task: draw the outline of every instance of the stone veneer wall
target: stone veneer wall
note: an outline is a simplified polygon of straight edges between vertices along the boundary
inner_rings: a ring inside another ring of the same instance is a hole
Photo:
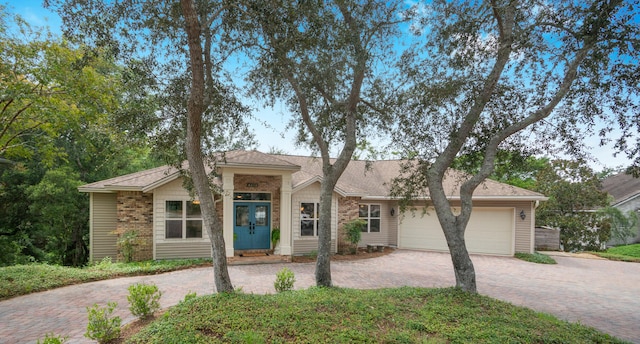
[[[338,252],[343,253],[348,251],[350,244],[346,239],[346,234],[344,230],[344,224],[350,221],[359,217],[359,205],[360,197],[339,197],[338,202],[338,228],[337,233],[338,239]]]
[[[280,204],[282,177],[278,176],[252,175],[234,175],[234,192],[271,192],[271,212],[272,228],[280,227]],[[259,186],[247,186],[247,184],[256,184]]]
[[[137,233],[137,245],[134,251],[133,257],[133,261],[153,260],[153,195],[135,191],[118,191],[117,196],[117,221],[116,232],[119,238],[125,232],[132,230]],[[124,260],[122,254],[118,247],[118,261]]]

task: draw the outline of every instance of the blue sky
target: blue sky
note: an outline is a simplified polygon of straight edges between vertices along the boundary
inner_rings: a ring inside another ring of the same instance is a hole
[[[309,150],[295,147],[294,132],[286,132],[285,129],[290,117],[285,106],[277,106],[273,108],[265,108],[255,113],[256,119],[249,119],[250,125],[256,135],[256,139],[259,144],[257,149],[267,153],[272,147],[290,154],[309,155]],[[32,0],[18,0],[4,1],[0,0],[0,2],[6,5],[10,13],[18,14],[35,26],[48,26],[55,35],[60,33],[61,21],[57,14],[43,8],[42,1]],[[591,165],[597,171],[607,168],[614,168],[629,165],[629,160],[622,155],[613,158],[613,150],[611,146],[598,147],[598,138],[594,137],[592,142],[586,144],[592,147],[589,152],[600,161]],[[269,123],[269,127],[263,126],[263,122]]]

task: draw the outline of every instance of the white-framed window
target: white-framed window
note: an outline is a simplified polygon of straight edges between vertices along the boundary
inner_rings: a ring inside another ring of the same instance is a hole
[[[381,215],[381,205],[377,204],[359,204],[359,218],[367,222],[367,226],[361,231],[365,232],[374,233],[380,232],[381,222],[380,213]]]
[[[300,207],[300,235],[304,237],[314,237],[318,235],[319,203],[313,202],[301,202]]]
[[[197,238],[202,238],[202,218],[200,206],[192,201],[181,201],[167,200],[165,204],[165,239],[172,239]]]

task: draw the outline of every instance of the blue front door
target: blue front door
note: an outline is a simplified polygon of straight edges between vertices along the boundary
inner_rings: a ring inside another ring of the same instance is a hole
[[[239,250],[262,249],[270,249],[270,203],[246,202],[236,202],[234,205],[234,231],[235,237],[234,244],[234,248]]]

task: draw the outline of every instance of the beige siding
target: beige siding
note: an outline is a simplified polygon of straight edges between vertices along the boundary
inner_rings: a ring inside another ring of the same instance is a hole
[[[193,242],[177,242],[175,243],[165,243],[156,245],[156,259],[167,259],[190,258],[212,258],[211,243]]]
[[[515,216],[515,231],[514,235],[515,247],[515,252],[533,253],[534,247],[534,223],[535,215],[534,202],[528,201],[521,201],[517,202],[511,201],[500,201],[484,202],[476,201],[473,206],[484,207],[513,207]],[[523,209],[526,217],[525,220],[521,220],[520,213]]]
[[[398,210],[395,202],[382,201],[384,202],[376,201],[371,201],[361,200],[360,204],[376,204],[381,205],[381,230],[377,233],[362,233],[361,241],[359,242],[359,246],[365,246],[369,244],[397,245],[397,222]],[[390,213],[392,206],[395,211],[395,215],[392,217]]]
[[[117,257],[116,234],[111,233],[116,230],[117,220],[116,194],[108,193],[91,193],[91,217],[90,222],[91,234],[90,261],[98,261],[106,257],[110,257],[115,261]]]
[[[154,259],[180,258],[203,257],[211,257],[210,244],[207,231],[203,229],[203,238],[199,239],[165,239],[165,204],[167,200],[193,200],[187,191],[182,185],[182,178],[179,178],[154,190],[154,207],[153,211],[154,217]]]
[[[514,246],[514,252],[519,252],[532,253],[534,250],[534,227],[535,213],[534,202],[530,201],[474,201],[474,207],[485,208],[513,208],[514,226],[513,238]],[[521,219],[520,214],[523,209],[526,216],[524,220]],[[459,202],[452,202],[453,207],[459,207]],[[415,216],[421,216],[420,211]]]
[[[313,239],[311,240],[294,240],[293,251],[293,255],[303,255],[318,251],[318,239]],[[336,241],[331,239],[331,247],[334,248],[336,247]],[[335,253],[335,251],[332,252]]]
[[[294,193],[292,196],[292,238],[293,246],[292,250],[294,255],[299,255],[308,253],[312,251],[317,251],[317,237],[302,237],[300,234],[300,209],[301,203],[310,202],[319,203],[320,197],[320,183],[315,183],[307,187]],[[337,211],[338,203],[336,194],[334,193],[332,201],[332,216],[331,223],[332,253],[337,252],[337,248],[336,233],[338,216]]]

